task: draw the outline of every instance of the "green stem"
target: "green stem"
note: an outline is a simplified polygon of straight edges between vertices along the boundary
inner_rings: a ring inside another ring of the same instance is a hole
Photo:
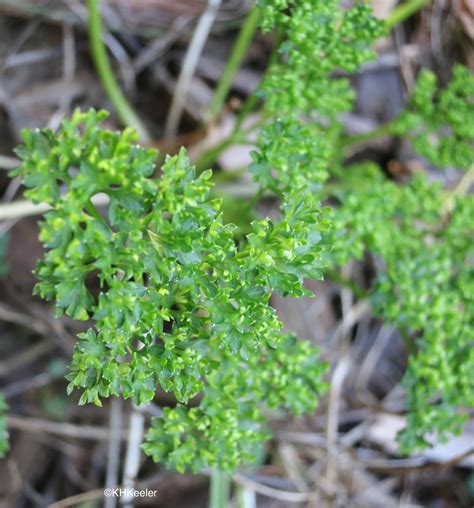
[[[224,183],[231,182],[239,178],[248,172],[248,167],[244,166],[237,169],[231,170],[222,171],[214,172],[213,177],[213,182],[217,185]]]
[[[209,112],[212,117],[216,117],[220,112],[233,82],[235,76],[240,66],[253,37],[258,25],[260,14],[260,9],[254,6],[249,12],[241,29],[221,77],[209,107]]]
[[[259,187],[258,191],[256,193],[253,197],[248,204],[247,209],[247,211],[249,211],[253,209],[259,202],[262,197],[263,197],[264,193],[264,189],[263,187]]]
[[[339,285],[348,289],[358,298],[361,300],[367,300],[369,297],[369,293],[357,284],[351,280],[344,277],[340,274],[338,270],[326,269],[325,273],[327,277],[335,282]]]
[[[221,153],[227,148],[240,140],[239,136],[234,133],[227,138],[222,141],[202,154],[199,159],[195,162],[196,172],[199,174],[210,167]]]
[[[408,329],[404,327],[398,325],[397,329],[404,342],[408,352],[413,355],[416,354],[417,350],[417,346]]]
[[[221,471],[217,470],[213,470],[211,474],[210,489],[210,497],[209,508],[227,508],[229,504],[230,484],[230,480],[229,476],[225,473]]]
[[[451,212],[455,205],[457,197],[464,196],[468,192],[471,186],[474,182],[474,163],[460,180],[460,181],[452,191],[448,193],[448,196],[441,208],[441,215],[443,218]]]
[[[152,139],[145,126],[132,108],[123,94],[115,78],[102,37],[101,19],[99,5],[100,0],[87,0],[89,15],[89,22],[88,27],[91,50],[96,69],[102,84],[121,121],[127,126],[133,127],[138,133],[142,141],[148,142]]]
[[[254,145],[254,142],[246,138],[245,136],[253,131],[259,126],[259,122],[256,122],[247,129],[243,131],[236,127],[230,135],[219,143],[203,153],[195,162],[196,171],[198,174],[209,168],[223,151],[234,144],[242,143],[243,144]]]
[[[255,92],[248,95],[238,115],[235,124],[235,130],[239,130],[247,116],[253,109],[259,100]],[[265,76],[269,69],[277,62],[279,54],[278,52],[283,35],[281,29],[278,29],[275,35],[275,40],[273,44],[273,47],[269,62],[266,70],[260,81],[261,83],[265,78]]]
[[[251,132],[262,123],[260,121],[255,123],[248,129],[242,132],[242,127],[246,118],[254,108],[259,99],[255,93],[251,93],[246,99],[237,117],[235,125],[233,130],[229,137],[203,154],[195,163],[197,172],[201,172],[211,166],[222,151],[240,140],[243,134]],[[283,35],[281,31],[277,31],[275,38],[275,41],[269,64],[262,79],[263,80],[266,73],[277,60],[278,56],[278,49]]]
[[[430,0],[407,0],[407,1],[395,8],[391,13],[386,20],[386,25],[391,29],[398,24],[402,22],[424,7],[429,4]]]
[[[375,129],[371,131],[364,133],[348,136],[342,139],[341,144],[343,148],[356,144],[366,142],[380,137],[393,135],[395,134],[394,129],[397,119],[396,119],[381,125]]]
[[[238,132],[241,128],[245,119],[252,110],[257,103],[258,102],[258,98],[255,93],[250,93],[252,94],[248,95],[242,106],[236,119],[236,123],[234,127],[234,132]]]
[[[234,130],[237,131],[240,129],[245,119],[252,110],[257,103],[259,99],[255,92],[249,95],[248,95],[237,117],[236,124]],[[283,36],[281,29],[278,29],[275,35],[275,39],[270,57],[269,62],[264,74],[261,79],[261,83],[264,80],[265,76],[268,71],[278,60],[280,44]]]

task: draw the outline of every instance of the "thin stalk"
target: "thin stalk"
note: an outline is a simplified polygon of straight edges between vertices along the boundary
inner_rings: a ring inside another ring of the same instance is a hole
[[[385,136],[394,135],[394,129],[396,120],[392,120],[384,124],[383,124],[371,131],[346,137],[341,140],[341,144],[343,148],[356,144],[365,142]]]
[[[248,204],[247,209],[247,211],[249,211],[253,209],[259,202],[262,197],[263,197],[264,193],[264,189],[263,187],[259,187],[258,191],[256,193],[253,197]]]
[[[258,102],[258,98],[255,93],[250,93],[252,94],[248,95],[241,108],[237,116],[236,121],[234,128],[234,133],[240,131],[241,128],[245,119],[252,110],[257,103]]]
[[[194,32],[184,59],[183,64],[175,89],[171,105],[165,127],[165,137],[171,137],[176,135],[186,99],[194,73],[215,19],[222,0],[208,0],[207,7],[201,16]]]
[[[233,170],[215,172],[213,175],[213,182],[217,185],[234,181],[248,172],[248,167],[244,166]]]
[[[229,504],[230,486],[230,477],[225,473],[219,470],[213,470],[211,474],[210,489],[210,495],[209,508],[227,508]]]
[[[407,1],[395,8],[387,18],[386,20],[386,24],[390,29],[402,22],[417,12],[430,3],[430,0],[407,0]]]
[[[235,127],[230,135],[217,144],[206,151],[195,161],[196,172],[199,173],[209,168],[212,164],[223,151],[234,144],[247,144],[253,146],[254,142],[244,137],[254,131],[260,124],[260,122],[256,122],[244,131],[239,128]]]
[[[361,300],[365,300],[369,298],[369,293],[353,281],[342,276],[339,271],[330,269],[326,269],[325,271],[327,278],[331,279],[335,282],[341,286],[350,290],[357,298]]]
[[[238,142],[244,134],[251,132],[262,123],[261,122],[257,122],[248,129],[242,132],[242,127],[246,118],[252,111],[259,100],[259,99],[255,93],[251,93],[247,97],[236,119],[236,122],[233,130],[229,137],[202,155],[196,163],[197,169],[202,171],[212,164],[221,152],[233,144]],[[281,38],[281,33],[277,31],[275,44],[270,58],[270,62],[265,73],[266,73],[276,60],[278,56],[278,49]],[[265,75],[262,78],[263,81]]]
[[[107,457],[107,463],[105,487],[108,488],[115,488],[118,484],[120,464],[120,455],[122,428],[122,399],[114,397],[111,401],[109,423],[109,433]],[[117,498],[113,496],[105,498],[104,508],[115,508],[117,504]]]
[[[139,471],[140,463],[141,446],[143,439],[145,421],[145,417],[140,408],[133,407],[130,419],[130,424],[128,438],[128,443],[125,460],[123,478],[123,484],[126,490],[135,488],[136,479]],[[133,508],[133,497],[126,495],[122,500],[124,508]]]
[[[102,37],[101,19],[99,5],[100,0],[87,0],[89,15],[88,29],[92,56],[101,82],[122,123],[127,126],[133,127],[138,133],[143,142],[149,142],[151,138],[148,131],[123,94],[115,78]]]
[[[240,137],[235,135],[236,134],[231,134],[230,136],[219,143],[202,154],[199,159],[195,163],[196,171],[198,174],[205,170],[209,168],[218,157],[224,150],[240,140]]]
[[[417,350],[416,344],[414,340],[411,336],[410,332],[407,328],[402,326],[398,326],[397,329],[406,347],[408,352],[411,354],[416,354]]]
[[[237,117],[235,128],[235,132],[239,130],[243,124],[245,119],[252,110],[257,103],[259,99],[255,92],[248,95]],[[275,39],[270,57],[269,62],[264,74],[261,79],[262,83],[268,71],[278,60],[280,43],[283,37],[282,29],[278,29],[275,35]]]
[[[259,100],[259,99],[255,93],[251,93],[247,97],[238,115],[232,132],[229,137],[214,147],[205,152],[196,163],[196,167],[198,172],[208,168],[213,163],[223,150],[224,150],[241,139],[244,134],[251,132],[261,124],[261,121],[254,123],[249,129],[242,131],[242,127],[246,118],[252,111]],[[275,37],[275,41],[269,63],[262,79],[262,81],[265,77],[266,73],[277,60],[278,58],[278,51],[282,37],[282,32],[278,30]]]
[[[240,485],[236,486],[237,496],[237,504],[238,508],[257,508],[256,493],[255,491],[247,487]]]
[[[258,25],[260,14],[260,9],[254,6],[249,12],[242,26],[229,58],[220,79],[216,90],[209,106],[209,111],[211,118],[216,117],[222,109],[225,100],[230,90],[235,76],[240,66],[254,35]]]
[[[474,163],[464,175],[456,186],[450,193],[449,191],[447,198],[442,206],[441,213],[443,218],[450,213],[453,209],[457,198],[465,195],[469,190],[471,186],[474,182]]]

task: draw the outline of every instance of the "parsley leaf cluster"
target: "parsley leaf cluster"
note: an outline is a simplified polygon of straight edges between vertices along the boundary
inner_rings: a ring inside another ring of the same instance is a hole
[[[301,186],[316,200],[327,200],[332,204],[325,216],[333,223],[324,241],[332,247],[323,254],[330,269],[342,267],[351,260],[372,257],[377,274],[366,292],[376,314],[397,325],[410,344],[411,352],[404,383],[407,399],[407,425],[400,437],[401,451],[408,452],[427,445],[429,434],[443,438],[460,431],[473,404],[474,383],[469,373],[474,368],[472,350],[474,311],[473,305],[472,196],[448,191],[417,174],[406,186],[388,180],[381,168],[371,162],[349,167],[344,164],[345,141],[339,115],[352,109],[354,93],[347,79],[335,77],[343,72],[353,72],[365,61],[374,57],[371,44],[386,31],[383,22],[375,19],[366,5],[359,3],[346,10],[339,7],[339,2],[315,0],[302,2],[259,0],[263,14],[262,29],[274,29],[281,38],[277,58],[264,79],[259,95],[265,99],[263,114],[266,122],[260,134],[250,170],[261,187],[280,196],[288,189]],[[472,171],[474,160],[474,78],[467,68],[455,64],[451,82],[440,91],[435,75],[426,69],[421,71],[411,97],[401,115],[390,124],[390,133],[409,139],[417,153],[442,170],[449,168]]]
[[[400,436],[401,452],[408,452],[428,445],[430,434],[442,439],[460,431],[474,405],[474,379],[469,373],[474,369],[472,341],[474,336],[474,266],[473,225],[474,199],[472,195],[458,198],[449,216],[444,212],[449,195],[438,183],[429,183],[424,175],[417,175],[406,185],[399,185],[386,179],[377,167],[348,167],[351,176],[342,182],[335,195],[341,204],[331,212],[334,228],[327,241],[334,245],[334,249],[328,253],[329,263],[340,267],[352,259],[361,259],[368,252],[379,270],[368,292],[368,297],[376,314],[395,324],[402,333],[410,332],[411,353],[403,382],[407,396],[407,424]]]
[[[219,200],[210,198],[210,170],[196,176],[183,148],[175,157],[168,157],[158,178],[152,178],[156,152],[135,145],[135,132],[112,133],[97,127],[106,114],[92,110],[84,114],[77,110],[56,134],[48,130],[24,131],[25,144],[17,151],[23,162],[17,173],[23,176],[27,196],[36,202],[45,201],[54,208],[45,214],[39,235],[47,250],[36,271],[39,282],[34,290],[45,299],[55,301],[60,316],[63,312],[76,319],[93,321],[93,325],[79,337],[68,376],[70,389],[82,389],[81,403],[92,402],[100,405],[103,397],[123,395],[139,404],[153,401],[157,387],[173,393],[179,403],[177,408],[166,410],[164,418],[156,421],[145,450],[180,469],[213,466],[233,469],[243,460],[249,460],[254,443],[267,435],[262,429],[241,449],[234,444],[242,441],[242,429],[259,427],[264,420],[261,406],[287,406],[296,412],[316,406],[314,390],[323,389],[321,363],[315,363],[316,351],[308,345],[289,347],[291,340],[281,334],[282,325],[268,301],[272,292],[296,296],[304,295],[303,280],[307,276],[321,277],[322,235],[329,227],[315,201],[297,189],[286,196],[278,222],[266,219],[253,222],[246,242],[236,244],[233,225],[223,223]],[[101,194],[108,197],[107,213],[102,215],[94,205],[94,197]],[[200,438],[210,442],[200,456],[194,446]],[[202,397],[198,407],[189,408],[184,405],[193,397]],[[294,392],[294,400],[287,402],[284,388]],[[95,281],[99,288],[95,295],[90,283]]]
[[[340,159],[337,146],[341,131],[340,113],[351,110],[355,95],[348,79],[334,77],[334,71],[353,72],[364,62],[376,56],[371,45],[386,29],[372,14],[368,5],[359,3],[347,10],[340,8],[337,0],[315,0],[300,2],[261,0],[257,4],[262,10],[262,27],[264,31],[274,28],[283,39],[278,47],[278,57],[270,67],[257,94],[264,100],[263,115],[265,122],[259,136],[257,149],[252,154],[253,162],[250,168],[256,181],[264,188],[280,194],[292,188],[305,187],[312,193],[317,192],[330,173],[330,166]]]
[[[451,167],[466,170],[474,164],[474,75],[464,66],[457,64],[453,67],[452,78],[447,87],[439,91],[436,75],[432,72],[425,69],[419,75],[410,102],[395,123],[394,132],[405,136],[411,140],[416,151],[438,167],[443,168]]]

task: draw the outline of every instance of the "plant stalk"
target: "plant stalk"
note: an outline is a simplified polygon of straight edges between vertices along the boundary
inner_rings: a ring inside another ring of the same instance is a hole
[[[148,131],[123,94],[115,78],[102,37],[101,19],[99,5],[100,0],[87,0],[89,16],[88,28],[91,51],[95,66],[101,82],[122,123],[126,126],[133,127],[137,132],[143,142],[149,142],[151,137]]]
[[[448,193],[448,196],[442,207],[441,212],[442,217],[446,217],[453,209],[457,198],[466,194],[469,190],[471,186],[474,182],[474,163],[464,175],[456,186],[452,191]]]
[[[220,79],[216,90],[211,101],[209,108],[209,112],[211,119],[215,118],[221,111],[226,98],[231,88],[235,75],[239,68],[256,31],[258,24],[260,15],[260,11],[258,7],[254,6],[249,12],[242,26],[229,58]]]
[[[196,171],[198,175],[210,167],[213,163],[224,150],[240,140],[239,138],[232,133],[230,136],[208,150],[203,153],[195,163]]]
[[[210,495],[209,508],[227,508],[229,503],[230,487],[230,479],[228,475],[222,471],[218,470],[213,470],[211,474],[210,487]]]
[[[257,205],[263,196],[265,191],[264,192],[264,188],[260,186],[258,190],[251,200],[249,202],[247,206],[247,210],[250,211]]]
[[[397,118],[388,122],[383,124],[371,131],[345,137],[341,140],[341,144],[343,148],[356,144],[365,142],[385,136],[389,136],[394,135],[394,129]]]
[[[408,0],[395,8],[387,18],[385,21],[387,26],[391,29],[411,16],[417,12],[430,3],[430,0]]]
[[[359,300],[365,300],[369,298],[369,293],[352,280],[345,277],[340,274],[338,270],[332,269],[326,269],[325,273],[327,277],[335,282],[339,285],[350,290]]]
[[[257,508],[256,492],[242,485],[238,485],[236,488],[237,494],[237,504],[238,508]]]
[[[139,471],[140,465],[141,443],[142,445],[145,422],[145,418],[139,407],[133,407],[130,418],[130,422],[128,438],[128,444],[126,454],[124,467],[123,482],[125,489],[131,489],[135,488],[136,479]],[[124,508],[133,508],[133,497],[125,496],[122,500]]]
[[[259,99],[255,92],[247,96],[237,116],[233,130],[229,137],[210,149],[202,155],[196,163],[197,172],[200,172],[208,168],[214,162],[221,152],[234,143],[239,142],[243,134],[252,131],[261,124],[261,121],[257,122],[247,130],[242,131],[245,120],[257,104]],[[278,58],[278,51],[283,35],[281,31],[276,31],[275,40],[273,48],[267,68],[261,79],[263,81],[268,70],[274,65]],[[256,23],[254,30],[258,24],[259,16],[256,14],[257,19],[251,21]],[[251,24],[248,17],[245,23]],[[247,46],[252,41],[250,36]],[[251,11],[249,17],[253,14]],[[258,10],[255,6],[254,10]]]
[[[187,96],[194,73],[215,19],[221,4],[221,0],[208,0],[207,7],[201,16],[194,32],[184,59],[183,64],[175,89],[173,97],[165,127],[165,137],[172,137],[176,135]]]
[[[218,158],[221,153],[229,147],[235,144],[241,144],[254,146],[255,142],[245,136],[251,133],[260,126],[261,122],[257,121],[245,130],[242,130],[240,125],[236,124],[233,130],[228,137],[224,139],[204,152],[194,163],[198,174],[205,170],[210,168],[213,162]]]
[[[107,459],[106,479],[105,486],[107,488],[114,488],[118,485],[118,481],[120,465],[121,436],[122,432],[122,399],[114,397],[111,401],[110,409],[109,428],[109,433]],[[117,499],[113,496],[105,498],[104,508],[115,508],[117,504]]]

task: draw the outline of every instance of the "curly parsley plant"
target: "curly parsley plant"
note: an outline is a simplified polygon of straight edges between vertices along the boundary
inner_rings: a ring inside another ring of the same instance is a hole
[[[92,321],[92,326],[79,337],[68,376],[70,392],[76,387],[83,392],[79,402],[101,404],[101,398],[121,395],[139,404],[152,402],[158,387],[172,393],[178,402],[177,407],[165,409],[164,416],[154,421],[144,448],[156,460],[163,460],[180,471],[188,467],[198,470],[209,465],[231,470],[240,463],[252,461],[267,433],[265,426],[267,410],[285,407],[297,414],[314,409],[317,395],[324,387],[321,376],[325,368],[313,347],[281,332],[282,325],[268,301],[272,292],[296,296],[309,293],[303,287],[304,277],[321,277],[323,244],[320,236],[329,228],[316,202],[302,190],[297,189],[286,196],[278,222],[266,219],[253,222],[246,243],[236,244],[233,225],[223,223],[219,200],[210,198],[210,170],[196,176],[184,150],[165,161],[158,178],[154,178],[156,152],[135,145],[135,132],[112,133],[97,126],[107,114],[91,110],[85,114],[78,111],[55,133],[47,129],[23,132],[25,144],[17,150],[24,163],[14,174],[21,174],[30,199],[49,203],[52,207],[41,224],[40,238],[48,252],[38,264],[36,294],[56,302],[58,316],[65,313],[75,319]],[[107,214],[102,215],[92,202],[99,192],[108,196]],[[90,285],[95,279],[100,288],[94,295]],[[190,408],[185,404],[195,396],[199,402]]]

